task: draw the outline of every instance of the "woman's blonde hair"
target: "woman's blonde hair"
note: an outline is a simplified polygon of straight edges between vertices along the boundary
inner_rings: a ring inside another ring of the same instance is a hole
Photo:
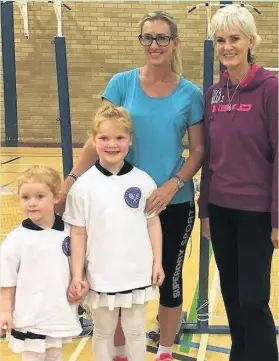
[[[113,105],[107,105],[100,107],[96,113],[92,123],[92,133],[93,141],[99,132],[101,123],[105,121],[112,121],[114,125],[118,127],[127,133],[131,135],[132,133],[132,122],[129,114],[127,110],[123,107],[117,107]]]
[[[21,175],[18,180],[18,192],[20,192],[20,188],[25,184],[31,182],[36,182],[44,184],[48,186],[55,197],[58,196],[61,191],[61,178],[58,172],[52,168],[47,166],[35,165],[25,169],[21,174]]]
[[[247,37],[251,38],[253,48],[257,46],[261,43],[261,38],[257,31],[257,30],[254,18],[250,11],[244,7],[237,5],[226,5],[226,6],[218,10],[212,18],[210,25],[211,33],[211,37],[216,44],[216,32],[219,30],[223,30],[227,31],[237,26]],[[247,57],[248,62],[250,63],[254,61],[252,53],[252,49],[249,49]]]
[[[144,15],[140,21],[139,25],[140,27],[140,32],[142,33],[143,26],[147,21],[162,20],[166,22],[169,25],[172,39],[174,40],[179,38],[177,25],[172,16],[171,16],[167,13],[161,10],[157,10],[157,11],[150,13]],[[181,75],[183,71],[180,50],[179,45],[178,43],[177,49],[176,47],[173,51],[171,66],[173,71],[179,75]]]

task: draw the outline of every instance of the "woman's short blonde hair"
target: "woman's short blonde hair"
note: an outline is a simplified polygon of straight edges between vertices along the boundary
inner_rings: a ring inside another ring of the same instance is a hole
[[[35,182],[44,184],[48,186],[55,197],[57,197],[61,191],[62,184],[61,183],[61,178],[58,172],[51,167],[38,165],[34,165],[25,169],[21,174],[18,180],[18,192],[20,192],[20,188],[26,183]]]
[[[237,5],[227,5],[222,8],[218,10],[212,18],[210,25],[211,33],[211,37],[216,44],[216,32],[219,30],[229,30],[237,26],[247,37],[251,38],[252,46],[255,47],[261,43],[261,38],[257,31],[255,21],[253,16],[247,8]]]
[[[162,20],[166,22],[169,26],[172,39],[179,39],[178,28],[178,27],[175,21],[172,16],[165,12],[161,10],[158,10],[151,13],[145,14],[140,21],[139,25],[140,27],[140,32],[142,33],[143,26],[147,21]],[[173,51],[171,66],[172,67],[172,71],[178,74],[179,75],[181,75],[183,71],[182,62],[179,44]]]
[[[127,110],[123,107],[117,107],[113,105],[107,105],[100,108],[99,108],[95,115],[95,116],[92,123],[92,134],[93,140],[95,139],[97,134],[98,134],[100,129],[100,125],[105,121],[112,121],[114,125],[118,127],[124,131],[125,132],[131,135],[132,133],[132,122],[129,114]]]

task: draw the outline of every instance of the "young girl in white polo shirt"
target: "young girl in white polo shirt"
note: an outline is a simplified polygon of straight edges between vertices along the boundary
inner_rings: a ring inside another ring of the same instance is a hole
[[[69,297],[76,302],[82,294],[80,283],[83,279],[83,271],[85,267],[90,289],[85,302],[93,314],[94,321],[93,350],[95,361],[110,361],[113,357],[113,337],[117,324],[120,311],[122,326],[126,337],[129,361],[144,361],[146,353],[145,314],[146,302],[155,297],[154,286],[162,284],[164,277],[162,266],[162,238],[160,221],[158,215],[146,216],[145,211],[146,200],[156,187],[155,183],[148,174],[129,164],[125,159],[132,141],[132,126],[128,112],[122,107],[109,106],[99,110],[93,122],[92,132],[94,142],[99,158],[95,165],[76,180],[68,195],[65,212],[63,217],[66,222],[72,225],[71,231],[72,281],[69,291]]]
[[[18,182],[18,192],[20,207],[26,218],[18,227],[11,231],[1,245],[1,313],[0,324],[1,330],[6,329],[10,347],[15,353],[22,353],[22,361],[62,361],[62,343],[70,341],[72,336],[80,335],[81,329],[77,312],[77,305],[69,305],[67,298],[67,289],[71,280],[69,261],[69,226],[65,224],[61,217],[54,214],[54,206],[61,198],[61,182],[59,174],[49,167],[35,165],[24,171]]]

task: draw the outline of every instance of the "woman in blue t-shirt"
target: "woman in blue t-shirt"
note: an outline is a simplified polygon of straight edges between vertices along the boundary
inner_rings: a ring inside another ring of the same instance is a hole
[[[158,188],[150,196],[147,208],[148,213],[160,213],[163,235],[163,265],[166,277],[164,282],[160,289],[159,319],[160,323],[160,342],[156,360],[172,361],[172,348],[182,308],[182,271],[186,246],[193,228],[195,217],[194,192],[192,178],[200,168],[203,160],[203,126],[201,122],[203,118],[203,97],[199,88],[181,75],[182,71],[177,25],[169,15],[161,11],[157,11],[143,17],[140,23],[140,34],[138,38],[146,57],[146,65],[130,71],[119,73],[112,77],[102,95],[103,102],[125,107],[130,113],[133,123],[133,142],[127,159],[135,166],[147,172],[156,181]],[[79,159],[64,184],[64,192],[65,196],[76,178],[82,174],[96,162],[97,154],[90,138],[82,149]],[[182,140],[187,130],[189,141],[189,157],[185,160],[182,155],[184,149]],[[124,355],[117,354],[114,361],[124,361],[128,359]]]

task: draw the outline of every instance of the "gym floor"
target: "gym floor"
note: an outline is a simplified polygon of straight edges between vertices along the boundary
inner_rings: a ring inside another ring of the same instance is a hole
[[[1,148],[1,182],[0,186],[1,208],[1,225],[0,242],[4,239],[6,234],[20,223],[22,216],[18,208],[16,192],[16,181],[19,173],[25,168],[33,164],[50,165],[62,173],[61,149],[55,148]],[[184,334],[181,338],[179,344],[174,346],[175,359],[185,361],[229,361],[230,340],[228,335],[188,335]],[[187,312],[189,321],[195,322],[197,313],[196,308],[198,289],[199,247],[199,220],[196,219],[195,227],[191,237],[191,241],[188,245],[183,273],[184,277],[184,296],[183,311]],[[209,272],[209,298],[210,302],[209,309],[210,325],[227,325],[218,279],[218,275],[214,260],[212,255]],[[94,359],[91,348],[91,337],[74,338],[72,343],[64,346],[64,361],[86,361]],[[277,327],[279,319],[279,291],[278,280],[279,273],[278,250],[274,255],[271,280],[272,286],[270,304]],[[147,333],[158,326],[156,320],[158,301],[156,300],[149,303],[146,321],[146,327]],[[2,359],[6,361],[15,361],[20,360],[20,356],[9,351],[5,340],[1,340],[1,347]],[[149,340],[146,361],[153,361],[156,344]],[[79,153],[79,149],[74,149],[75,159]]]

